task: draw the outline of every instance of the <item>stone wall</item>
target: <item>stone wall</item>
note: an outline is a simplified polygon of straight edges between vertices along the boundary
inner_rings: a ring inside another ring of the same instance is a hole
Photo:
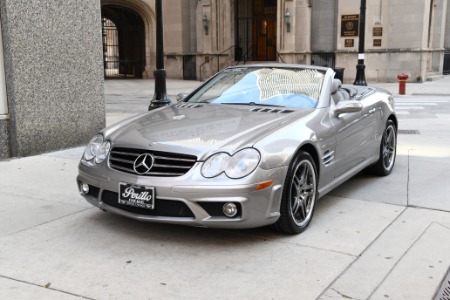
[[[336,49],[337,18],[337,1],[321,0],[312,2],[312,21],[311,48],[312,51],[329,52],[334,52]]]
[[[443,66],[443,46],[450,49],[450,0],[367,0],[365,38],[367,76],[370,81],[388,80],[396,82],[396,74],[417,68],[409,74],[411,78],[426,80],[428,72],[438,72]],[[236,30],[235,8],[240,0],[163,0],[163,7],[165,42],[165,66],[168,78],[183,78],[185,70],[192,71],[195,67],[196,79],[206,78],[228,65],[236,64],[235,58]],[[347,37],[341,35],[342,15],[360,15],[360,1],[350,0],[277,0],[277,32],[276,49],[284,62],[308,64],[312,62],[312,54],[336,52],[336,67],[346,67],[345,76],[353,80],[357,61],[359,36]],[[103,5],[109,4],[120,5],[133,9],[143,18],[146,25],[146,71],[145,78],[152,77],[155,62],[154,15],[154,0],[100,0]],[[289,12],[291,25],[288,33],[284,18],[287,8]],[[205,15],[210,23],[207,35],[202,20]],[[186,62],[187,55],[193,59]],[[354,42],[346,44],[346,39]],[[410,64],[404,59],[411,59]]]
[[[4,54],[8,106],[10,118],[6,131],[10,142],[11,156],[16,157],[32,155],[54,150],[85,144],[99,130],[105,126],[105,111],[103,86],[102,47],[100,1],[96,0],[84,0],[81,6],[79,0],[2,0],[0,4],[0,10],[3,36]],[[4,133],[5,126],[1,126]]]
[[[444,46],[446,49],[450,49],[450,1],[447,1],[446,18],[446,25],[444,42]]]
[[[422,66],[422,57],[428,53],[420,51],[414,52],[402,52],[398,51],[382,52],[369,51],[371,52],[366,52],[365,61],[366,68],[365,73],[366,80],[368,84],[375,82],[397,82],[397,75],[401,73],[405,73],[409,75],[409,82],[419,82],[423,81]],[[336,57],[336,65],[345,68],[344,83],[353,83],[356,77],[357,53],[338,53]]]
[[[410,81],[420,82],[426,80],[430,74],[442,72],[443,60],[443,45],[448,42],[447,30],[449,22],[447,8],[450,3],[446,0],[439,1],[423,0],[395,1],[381,0],[367,1],[365,40],[365,61],[366,69],[365,74],[367,82],[380,81],[396,82],[398,74],[405,73],[409,75]],[[344,81],[351,82],[355,79],[359,40],[358,36],[352,37],[342,37],[341,32],[341,21],[342,15],[359,15],[359,5],[355,5],[353,0],[340,0],[338,11],[338,36],[336,66],[346,68]],[[353,40],[354,44],[350,47],[346,40]]]
[[[0,160],[3,159],[9,158],[10,156],[9,134],[9,119],[0,119]]]

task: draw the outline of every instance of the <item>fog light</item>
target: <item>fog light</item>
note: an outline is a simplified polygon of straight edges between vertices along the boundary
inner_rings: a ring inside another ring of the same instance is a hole
[[[81,182],[80,185],[80,192],[84,195],[88,194],[89,192],[89,185],[87,183]]]
[[[237,206],[233,203],[226,203],[223,207],[223,211],[226,216],[230,218],[235,217],[238,211]]]

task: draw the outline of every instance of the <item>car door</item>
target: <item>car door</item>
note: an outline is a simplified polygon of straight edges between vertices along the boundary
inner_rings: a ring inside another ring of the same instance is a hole
[[[364,132],[364,142],[361,147],[362,153],[365,159],[369,159],[371,157],[377,156],[379,152],[379,143],[377,140],[377,128],[380,128],[381,116],[381,108],[379,104],[379,100],[373,97],[367,97],[359,101],[363,104],[363,108],[361,112],[361,120],[362,124],[365,124],[366,129]]]
[[[362,106],[363,106],[361,111],[341,114],[333,117],[333,122],[336,132],[336,149],[335,156],[336,162],[335,166],[334,177],[336,178],[362,163],[372,154],[368,152],[368,144],[373,138],[375,134],[375,110],[369,102],[361,101]],[[342,100],[346,102],[350,100]]]

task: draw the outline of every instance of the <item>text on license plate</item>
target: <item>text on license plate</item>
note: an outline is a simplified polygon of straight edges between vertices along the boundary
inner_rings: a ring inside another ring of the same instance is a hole
[[[126,205],[148,209],[154,209],[155,203],[155,191],[154,187],[150,187],[138,186],[130,184],[123,183],[119,183],[119,193],[118,200],[119,204]]]

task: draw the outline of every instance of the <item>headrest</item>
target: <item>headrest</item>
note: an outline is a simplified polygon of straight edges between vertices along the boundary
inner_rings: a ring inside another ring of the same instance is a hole
[[[331,93],[333,94],[337,92],[340,88],[342,85],[342,83],[340,79],[335,79],[337,78],[333,79],[332,88],[332,89]]]

